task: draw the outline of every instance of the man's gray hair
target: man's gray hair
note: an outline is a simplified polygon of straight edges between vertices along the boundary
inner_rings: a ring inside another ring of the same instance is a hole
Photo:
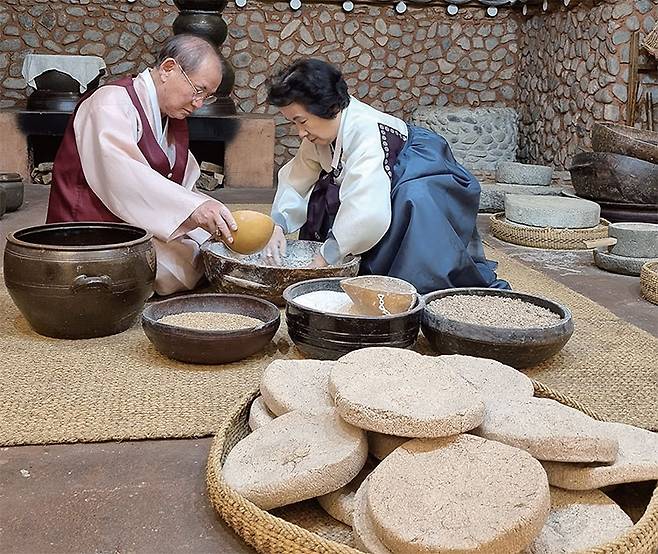
[[[223,65],[217,49],[209,42],[203,38],[192,34],[178,34],[167,39],[164,43],[156,59],[157,65],[159,65],[168,58],[172,58],[178,62],[183,69],[188,72],[193,72],[209,57],[214,57],[223,69]]]

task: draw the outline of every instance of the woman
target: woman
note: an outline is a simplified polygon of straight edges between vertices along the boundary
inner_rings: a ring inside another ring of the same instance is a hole
[[[341,73],[332,65],[317,59],[302,59],[284,69],[269,81],[268,102],[279,108],[282,115],[295,124],[302,142],[296,156],[280,170],[272,214],[277,227],[264,253],[277,264],[285,250],[285,234],[300,230],[300,239],[324,241],[312,265],[317,267],[339,263],[349,254],[361,255],[361,273],[395,276],[412,283],[420,293],[455,287],[486,287],[509,288],[508,282],[496,278],[495,263],[486,260],[476,225],[480,188],[476,179],[455,161],[446,140],[431,131],[407,125],[404,121],[381,112],[350,96]]]

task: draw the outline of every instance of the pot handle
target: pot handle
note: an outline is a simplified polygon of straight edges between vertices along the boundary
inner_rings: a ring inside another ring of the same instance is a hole
[[[74,293],[89,289],[104,289],[108,290],[113,285],[112,280],[108,275],[92,276],[83,275],[76,276],[71,286],[71,291]]]
[[[260,291],[270,291],[272,287],[266,285],[245,279],[240,278],[228,275],[223,275],[220,277],[222,281],[248,289]]]

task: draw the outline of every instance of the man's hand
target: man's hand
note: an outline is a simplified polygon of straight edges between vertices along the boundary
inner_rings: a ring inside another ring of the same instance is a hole
[[[228,243],[234,242],[230,231],[237,231],[237,225],[229,209],[223,204],[213,199],[209,199],[196,208],[188,218],[186,222],[186,227],[193,229],[199,227],[214,235],[223,236]]]
[[[309,265],[308,267],[311,268],[322,268],[328,266],[327,262],[321,254],[317,254],[313,259]]]
[[[263,251],[264,259],[269,263],[276,266],[281,266],[281,257],[286,255],[287,242],[283,230],[280,225],[275,225],[272,236]]]

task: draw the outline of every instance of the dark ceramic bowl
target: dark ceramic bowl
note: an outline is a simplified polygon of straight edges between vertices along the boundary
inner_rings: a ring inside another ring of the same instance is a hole
[[[605,202],[658,205],[658,165],[644,160],[618,154],[603,152],[583,152],[574,156],[570,170],[573,188],[578,196],[597,201],[601,200]]]
[[[387,316],[371,316],[330,314],[298,304],[295,300],[298,296],[321,290],[343,292],[340,286],[341,277],[305,280],[286,288],[283,294],[286,304],[286,318],[289,336],[300,350],[306,355],[314,358],[334,360],[351,351],[368,347],[392,347],[407,348],[414,344],[419,333],[420,321],[424,305],[422,297],[418,296],[413,308],[409,312]]]
[[[426,306],[423,313],[421,327],[432,348],[440,354],[459,354],[494,359],[518,369],[531,367],[551,357],[561,350],[573,333],[574,326],[570,310],[566,307],[550,300],[528,294],[504,290],[484,288],[456,288],[429,293],[424,296]],[[434,313],[428,308],[432,301],[453,295],[495,296],[518,299],[547,309],[562,317],[556,324],[543,327],[519,328],[501,328],[478,325],[450,319]]]
[[[203,364],[223,364],[243,359],[263,349],[272,340],[280,324],[280,311],[275,305],[267,301],[243,295],[205,294],[188,294],[151,303],[144,310],[142,317],[142,325],[145,333],[156,349],[163,355],[183,362]],[[210,312],[239,314],[260,319],[263,323],[257,327],[232,331],[210,331],[198,330],[160,323],[158,320],[166,316],[187,312]]]

